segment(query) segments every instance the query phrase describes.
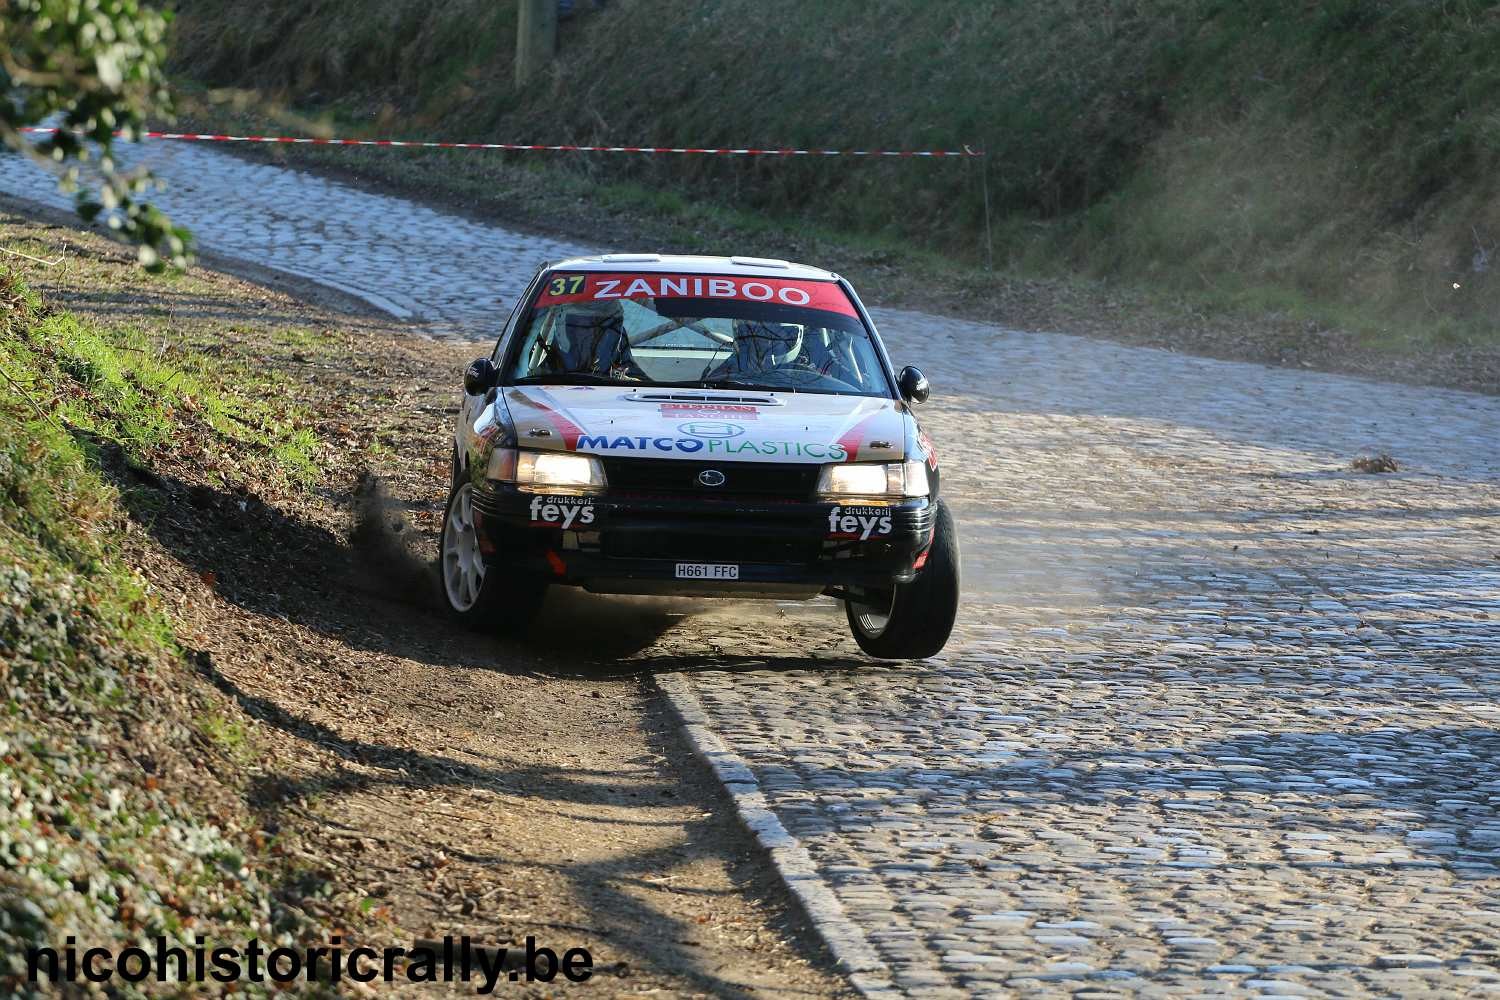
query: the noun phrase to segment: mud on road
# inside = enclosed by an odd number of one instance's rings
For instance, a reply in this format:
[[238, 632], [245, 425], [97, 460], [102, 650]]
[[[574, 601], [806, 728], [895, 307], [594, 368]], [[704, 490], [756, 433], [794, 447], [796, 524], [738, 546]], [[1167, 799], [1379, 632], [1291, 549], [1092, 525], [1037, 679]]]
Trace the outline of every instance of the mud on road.
[[653, 692], [649, 671], [628, 658], [680, 628], [702, 605], [618, 602], [579, 596], [551, 601], [540, 641], [522, 646], [463, 631], [439, 613], [430, 566], [447, 480], [445, 441], [455, 386], [472, 349], [412, 337], [377, 317], [330, 313], [283, 293], [200, 268], [181, 278], [149, 279], [132, 267], [129, 253], [101, 239], [3, 214], [0, 240], [64, 262], [52, 268], [9, 257], [52, 305], [165, 338], [202, 340], [228, 364], [275, 367], [320, 440], [325, 478], [311, 490], [254, 495], [227, 492], [187, 467], [154, 470], [161, 511], [147, 526], [153, 543], [136, 558], [170, 608], [197, 672], [254, 718], [246, 786], [268, 832], [294, 828], [315, 848], [307, 858], [384, 921], [389, 945], [462, 933], [499, 946], [533, 936], [556, 950], [586, 946], [598, 971], [584, 995], [842, 996], [848, 990], [735, 816], [731, 804], [682, 739], [675, 719]]

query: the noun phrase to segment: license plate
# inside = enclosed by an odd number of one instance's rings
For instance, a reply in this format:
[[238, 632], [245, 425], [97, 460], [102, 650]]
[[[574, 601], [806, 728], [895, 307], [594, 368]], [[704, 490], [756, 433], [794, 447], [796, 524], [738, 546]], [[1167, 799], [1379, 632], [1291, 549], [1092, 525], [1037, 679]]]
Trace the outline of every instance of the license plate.
[[684, 579], [735, 580], [739, 578], [739, 564], [676, 563], [675, 578]]

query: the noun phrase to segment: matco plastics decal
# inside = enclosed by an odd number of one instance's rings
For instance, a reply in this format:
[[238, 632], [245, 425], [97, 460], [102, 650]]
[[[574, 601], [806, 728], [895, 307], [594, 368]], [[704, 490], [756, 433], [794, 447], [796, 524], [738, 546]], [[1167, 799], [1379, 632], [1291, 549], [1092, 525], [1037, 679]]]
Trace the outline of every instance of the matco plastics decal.
[[590, 499], [573, 496], [533, 496], [529, 506], [530, 521], [534, 526], [557, 527], [567, 529], [591, 525], [594, 521], [595, 513], [594, 503]]
[[578, 436], [576, 450], [630, 451], [659, 454], [696, 454], [706, 457], [748, 453], [769, 456], [804, 457], [832, 462], [843, 462], [849, 453], [838, 443], [822, 444], [783, 440], [769, 440], [681, 437], [626, 435], [585, 435]]
[[[872, 447], [884, 438], [886, 444], [899, 439], [903, 417], [892, 400], [882, 398], [767, 392], [764, 405], [736, 396], [719, 399], [653, 400], [604, 386], [564, 387], [527, 385], [508, 388], [503, 397], [513, 427], [522, 431], [543, 426], [552, 432], [527, 445], [608, 456], [720, 461], [820, 463], [852, 461], [856, 448], [862, 457], [889, 459], [897, 449]], [[663, 412], [664, 405], [680, 403], [711, 408]], [[712, 407], [756, 406], [755, 420], [744, 413]]]
[[672, 454], [699, 454], [706, 457], [732, 455], [746, 453], [771, 456], [805, 457], [833, 462], [843, 461], [849, 453], [841, 443], [825, 444], [785, 440], [760, 440], [744, 437], [745, 429], [738, 424], [722, 421], [690, 421], [677, 425], [679, 436], [580, 435], [576, 442], [576, 449], [617, 450]]
[[860, 506], [834, 506], [829, 513], [829, 538], [839, 538], [867, 540], [873, 535], [886, 536], [892, 532], [892, 520], [889, 508]]
[[830, 281], [797, 280], [760, 277], [623, 273], [561, 273], [550, 277], [537, 300], [537, 307], [580, 302], [649, 298], [724, 299], [734, 301], [769, 303], [827, 311], [858, 317], [852, 303], [838, 284]]

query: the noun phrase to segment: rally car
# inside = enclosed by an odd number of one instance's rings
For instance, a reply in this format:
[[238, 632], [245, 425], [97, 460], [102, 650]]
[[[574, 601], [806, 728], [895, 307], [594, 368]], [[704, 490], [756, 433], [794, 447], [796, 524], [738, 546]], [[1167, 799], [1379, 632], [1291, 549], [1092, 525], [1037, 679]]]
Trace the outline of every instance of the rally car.
[[855, 641], [870, 656], [893, 659], [926, 657], [941, 651], [953, 627], [959, 595], [959, 557], [954, 523], [939, 494], [939, 458], [911, 408], [928, 397], [928, 380], [912, 366], [895, 373], [869, 315], [847, 280], [827, 271], [778, 260], [610, 253], [543, 266], [518, 301], [492, 353], [467, 367], [455, 431], [452, 479], [440, 540], [441, 586], [447, 606], [468, 623], [503, 632], [524, 632], [551, 584], [576, 585], [595, 592], [794, 600], [829, 595], [843, 602]]

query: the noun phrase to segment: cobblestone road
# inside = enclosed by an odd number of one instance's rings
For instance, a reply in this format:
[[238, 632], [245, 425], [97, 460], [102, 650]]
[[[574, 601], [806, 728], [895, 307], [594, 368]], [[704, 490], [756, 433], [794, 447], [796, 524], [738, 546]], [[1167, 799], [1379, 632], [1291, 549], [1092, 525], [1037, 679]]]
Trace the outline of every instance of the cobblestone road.
[[[823, 665], [728, 655], [690, 680], [717, 737], [749, 763], [782, 823], [803, 845], [886, 968], [870, 978], [920, 996], [1465, 995], [1500, 991], [1500, 400], [1152, 353], [1057, 336], [1001, 332], [934, 318], [886, 312], [880, 320], [897, 356], [925, 362], [936, 386], [929, 412], [964, 535], [968, 601], [946, 655], [923, 665], [873, 669], [849, 657], [839, 617], [792, 619]], [[763, 625], [717, 614], [679, 642], [753, 649]], [[1388, 449], [1407, 471], [1386, 477], [1348, 473], [1351, 457]]]
[[[574, 244], [498, 228], [311, 174], [239, 158], [208, 146], [178, 141], [148, 141], [139, 145], [122, 144], [119, 159], [124, 168], [147, 167], [168, 185], [152, 199], [177, 222], [193, 230], [200, 248], [320, 282], [362, 299], [400, 319], [420, 323], [431, 336], [482, 337], [499, 328], [540, 263], [590, 251]], [[71, 198], [59, 193], [51, 175], [21, 157], [0, 148], [0, 192], [61, 208], [72, 208]]]
[[[923, 364], [936, 386], [926, 413], [963, 532], [967, 596], [958, 631], [944, 656], [916, 666], [875, 666], [855, 656], [840, 614], [825, 604], [780, 609], [779, 617], [733, 605], [695, 619], [641, 654], [646, 665], [684, 672], [714, 734], [743, 760], [877, 959], [862, 985], [921, 996], [1500, 995], [1500, 399], [1197, 359], [1049, 334], [1024, 334], [911, 313], [876, 314], [897, 361]], [[493, 320], [485, 294], [513, 295], [534, 261], [569, 249], [190, 146], [167, 156], [185, 174], [165, 206], [196, 227], [209, 247], [335, 283], [451, 331], [484, 336]], [[1402, 466], [1397, 475], [1354, 475], [1350, 459], [1388, 450]], [[434, 259], [423, 248], [455, 231], [474, 251]], [[46, 195], [19, 183], [16, 162], [0, 158], [0, 191]], [[263, 217], [229, 193], [245, 184], [278, 207]]]

